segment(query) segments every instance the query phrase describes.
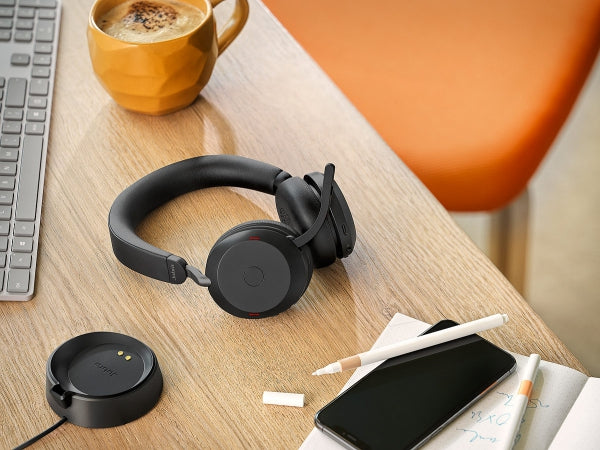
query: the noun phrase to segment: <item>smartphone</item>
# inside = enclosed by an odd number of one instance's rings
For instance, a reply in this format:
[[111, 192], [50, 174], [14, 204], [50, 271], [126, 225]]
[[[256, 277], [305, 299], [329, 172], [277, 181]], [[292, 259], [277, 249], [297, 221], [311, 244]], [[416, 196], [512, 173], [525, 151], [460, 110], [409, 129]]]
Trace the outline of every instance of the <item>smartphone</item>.
[[[506, 377], [515, 371], [516, 361], [513, 356], [477, 335], [472, 335], [387, 360], [337, 397], [318, 412], [315, 417], [316, 427], [349, 449], [407, 449], [419, 447]], [[426, 330], [425, 334], [458, 325], [451, 320], [443, 320]]]

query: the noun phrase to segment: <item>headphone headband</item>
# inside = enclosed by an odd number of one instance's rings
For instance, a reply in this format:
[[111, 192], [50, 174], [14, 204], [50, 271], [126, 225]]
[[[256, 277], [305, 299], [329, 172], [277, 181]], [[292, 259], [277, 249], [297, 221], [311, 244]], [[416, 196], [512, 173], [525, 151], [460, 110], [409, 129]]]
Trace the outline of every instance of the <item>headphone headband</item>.
[[274, 195], [279, 184], [292, 176], [281, 169], [266, 163], [242, 157], [229, 155], [210, 155], [192, 158], [171, 164], [147, 175], [124, 190], [115, 200], [110, 210], [108, 223], [114, 253], [120, 262], [134, 270], [155, 279], [172, 283], [183, 283], [188, 276], [201, 285], [207, 286], [211, 283], [198, 269], [188, 266], [184, 259], [151, 245], [136, 235], [135, 229], [151, 211], [182, 194], [203, 188], [227, 186], [245, 188]]

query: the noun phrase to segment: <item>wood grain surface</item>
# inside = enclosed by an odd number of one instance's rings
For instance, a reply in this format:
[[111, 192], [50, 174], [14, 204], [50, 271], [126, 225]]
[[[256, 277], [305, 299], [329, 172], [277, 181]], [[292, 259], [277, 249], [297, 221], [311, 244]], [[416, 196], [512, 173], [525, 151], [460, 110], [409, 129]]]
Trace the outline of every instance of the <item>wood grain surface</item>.
[[[252, 0], [249, 22], [237, 39], [218, 60], [211, 80], [192, 107], [164, 117], [152, 117], [128, 112], [116, 105], [97, 82], [88, 57], [85, 31], [92, 0], [64, 0], [37, 272], [36, 297], [27, 303], [0, 303], [0, 448], [14, 447], [59, 420], [45, 400], [45, 364], [50, 353], [63, 342], [82, 333], [105, 330], [128, 334], [151, 346], [158, 358], [164, 377], [164, 391], [158, 404], [149, 414], [129, 424], [111, 429], [87, 429], [67, 423], [40, 441], [37, 448], [297, 448], [313, 427], [313, 414], [335, 396], [351, 373], [313, 378], [310, 373], [330, 362], [369, 348], [396, 311], [430, 323], [447, 317], [461, 322], [500, 312], [509, 313], [510, 323], [482, 335], [506, 349], [524, 354], [537, 352], [545, 359], [585, 371], [579, 362], [457, 226], [442, 207], [386, 145], [364, 119], [259, 2]], [[106, 221], [112, 201], [124, 188], [147, 173], [180, 159], [207, 154], [234, 154], [264, 160], [296, 175], [322, 170], [327, 162], [336, 163], [336, 178], [353, 212], [358, 238], [353, 255], [315, 272], [308, 290], [295, 306], [276, 317], [260, 320], [242, 320], [223, 312], [203, 289], [189, 281], [179, 286], [148, 279], [119, 264], [112, 252]], [[154, 244], [184, 257], [189, 263], [203, 268], [212, 245], [226, 230], [243, 221], [277, 217], [272, 196], [238, 189], [218, 188], [188, 194], [156, 210], [140, 227], [139, 234]], [[305, 408], [262, 405], [264, 390], [305, 393]]]

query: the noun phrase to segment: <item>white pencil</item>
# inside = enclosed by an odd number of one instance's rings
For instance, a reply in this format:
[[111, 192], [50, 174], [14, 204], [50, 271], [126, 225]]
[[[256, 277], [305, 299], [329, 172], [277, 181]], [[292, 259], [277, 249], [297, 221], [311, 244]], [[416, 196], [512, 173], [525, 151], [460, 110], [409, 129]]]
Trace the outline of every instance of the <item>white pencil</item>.
[[514, 403], [514, 414], [511, 414], [508, 424], [511, 429], [511, 434], [502, 448], [507, 450], [513, 448], [526, 408], [530, 398], [533, 386], [539, 366], [540, 360], [540, 355], [536, 354], [531, 354], [522, 375], [518, 391], [512, 400]]
[[311, 375], [318, 375], [331, 374], [377, 362], [425, 348], [450, 341], [477, 333], [500, 326], [508, 321], [508, 316], [505, 314], [496, 314], [491, 316], [455, 326], [446, 329], [412, 338], [393, 344], [342, 359], [316, 371]]

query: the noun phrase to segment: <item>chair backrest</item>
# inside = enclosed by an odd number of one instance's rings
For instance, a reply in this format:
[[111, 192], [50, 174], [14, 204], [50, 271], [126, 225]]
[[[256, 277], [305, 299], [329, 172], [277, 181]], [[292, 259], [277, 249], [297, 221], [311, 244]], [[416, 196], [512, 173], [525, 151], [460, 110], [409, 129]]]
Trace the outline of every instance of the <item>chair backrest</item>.
[[273, 13], [333, 80], [395, 151], [448, 209], [455, 211], [485, 211], [503, 207], [522, 191], [555, 138], [575, 101], [600, 48], [600, 0], [418, 0], [379, 0], [375, 2], [351, 2], [343, 0], [263, 0]]

